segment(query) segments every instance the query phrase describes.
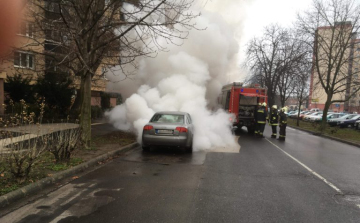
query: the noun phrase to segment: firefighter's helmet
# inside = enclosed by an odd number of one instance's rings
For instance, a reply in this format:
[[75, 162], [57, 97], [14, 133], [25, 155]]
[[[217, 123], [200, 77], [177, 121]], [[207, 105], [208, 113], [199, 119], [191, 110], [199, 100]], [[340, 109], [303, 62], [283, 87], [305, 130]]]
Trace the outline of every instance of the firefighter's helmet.
[[272, 107], [273, 109], [277, 109], [277, 105], [273, 105]]
[[266, 107], [267, 105], [265, 101], [263, 104], [262, 102], [262, 106]]
[[258, 103], [258, 106], [261, 106], [262, 104], [263, 103]]

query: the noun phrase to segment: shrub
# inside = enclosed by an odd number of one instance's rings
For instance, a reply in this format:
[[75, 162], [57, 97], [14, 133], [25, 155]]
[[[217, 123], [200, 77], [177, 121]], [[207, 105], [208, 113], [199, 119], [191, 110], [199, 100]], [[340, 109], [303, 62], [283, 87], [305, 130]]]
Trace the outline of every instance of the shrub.
[[[47, 138], [48, 136], [40, 134], [41, 126], [41, 121], [44, 111], [45, 104], [43, 101], [40, 105], [40, 113], [38, 119], [37, 125], [38, 129], [37, 130], [36, 137], [33, 138], [28, 134], [20, 136], [20, 141], [15, 141], [16, 138], [12, 138], [11, 132], [7, 131], [3, 131], [2, 133], [5, 139], [2, 146], [5, 150], [3, 149], [0, 154], [6, 170], [9, 171], [18, 183], [23, 183], [28, 177], [34, 164], [37, 162], [39, 157], [46, 151], [47, 145]], [[6, 127], [22, 125], [31, 125], [35, 123], [35, 113], [28, 113], [27, 110], [28, 106], [26, 104], [24, 100], [21, 100], [21, 112], [9, 117], [9, 119], [0, 121], [3, 127], [7, 128]]]
[[[8, 76], [6, 79], [6, 83], [4, 84], [4, 88], [5, 92], [7, 92], [10, 98], [16, 103], [16, 102], [20, 102], [20, 100], [24, 100], [29, 103], [33, 103], [35, 101], [34, 99], [34, 95], [35, 95], [33, 86], [29, 84], [32, 80], [32, 78], [30, 77], [24, 77], [19, 74], [17, 74], [13, 76]], [[9, 103], [8, 99], [6, 103]]]
[[110, 101], [110, 94], [103, 92], [100, 93], [101, 99], [101, 108], [104, 110], [111, 108]]
[[65, 130], [56, 132], [50, 134], [49, 139], [48, 146], [48, 150], [54, 155], [56, 162], [56, 163], [65, 162], [69, 162], [73, 151], [79, 146], [78, 144], [80, 141], [80, 128], [73, 128]]
[[94, 119], [102, 118], [103, 116], [103, 112], [100, 106], [91, 106], [91, 118]]
[[45, 110], [49, 117], [54, 118], [64, 118], [68, 115], [73, 102], [72, 101], [72, 97], [74, 94], [74, 89], [71, 87], [73, 82], [67, 75], [63, 74], [57, 74], [49, 73], [42, 76], [37, 79], [37, 82], [34, 88], [40, 98], [46, 98], [46, 105]]

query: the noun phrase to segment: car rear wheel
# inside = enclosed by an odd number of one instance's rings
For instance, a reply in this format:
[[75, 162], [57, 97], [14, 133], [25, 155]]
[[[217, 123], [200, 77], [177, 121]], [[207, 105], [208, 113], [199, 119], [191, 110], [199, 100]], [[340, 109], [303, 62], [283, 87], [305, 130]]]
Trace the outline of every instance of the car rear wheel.
[[190, 146], [185, 148], [185, 151], [189, 153], [192, 153], [193, 151], [193, 141], [191, 141]]
[[143, 151], [150, 151], [150, 147], [142, 146]]
[[191, 153], [193, 152], [193, 147], [191, 146], [186, 148], [186, 152]]

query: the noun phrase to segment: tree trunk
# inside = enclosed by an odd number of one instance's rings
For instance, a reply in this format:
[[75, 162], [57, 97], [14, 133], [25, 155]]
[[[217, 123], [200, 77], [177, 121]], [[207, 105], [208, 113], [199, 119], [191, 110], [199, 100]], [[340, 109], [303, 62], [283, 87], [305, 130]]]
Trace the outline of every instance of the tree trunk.
[[271, 108], [275, 103], [275, 97], [274, 95], [276, 94], [273, 94], [272, 89], [268, 89], [267, 93], [268, 99], [268, 106]]
[[80, 118], [81, 140], [85, 148], [90, 148], [91, 138], [91, 75], [92, 74], [88, 73], [81, 77], [81, 84], [82, 88], [80, 92], [81, 102]]
[[285, 107], [286, 97], [285, 92], [284, 94], [280, 94], [280, 101], [281, 107]]
[[331, 98], [330, 100], [328, 95], [328, 98], [325, 104], [323, 112], [322, 119], [320, 127], [320, 131], [322, 135], [323, 134], [327, 126], [327, 113], [330, 107], [331, 103]]
[[[297, 124], [298, 128], [299, 126], [300, 118], [299, 120], [300, 112], [302, 104], [303, 103], [299, 102], [298, 112], [297, 119]], [[302, 101], [302, 97], [301, 100], [299, 101]]]

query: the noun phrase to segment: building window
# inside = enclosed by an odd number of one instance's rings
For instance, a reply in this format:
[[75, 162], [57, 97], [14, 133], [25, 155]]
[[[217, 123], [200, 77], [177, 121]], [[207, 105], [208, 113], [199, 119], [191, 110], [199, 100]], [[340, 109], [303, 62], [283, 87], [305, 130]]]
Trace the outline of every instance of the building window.
[[21, 35], [29, 37], [33, 37], [34, 29], [34, 24], [32, 23], [26, 22], [22, 22], [20, 25], [19, 31], [18, 34]]
[[33, 54], [25, 52], [15, 52], [14, 55], [14, 67], [28, 68], [33, 69], [34, 67], [34, 58], [35, 58]]

